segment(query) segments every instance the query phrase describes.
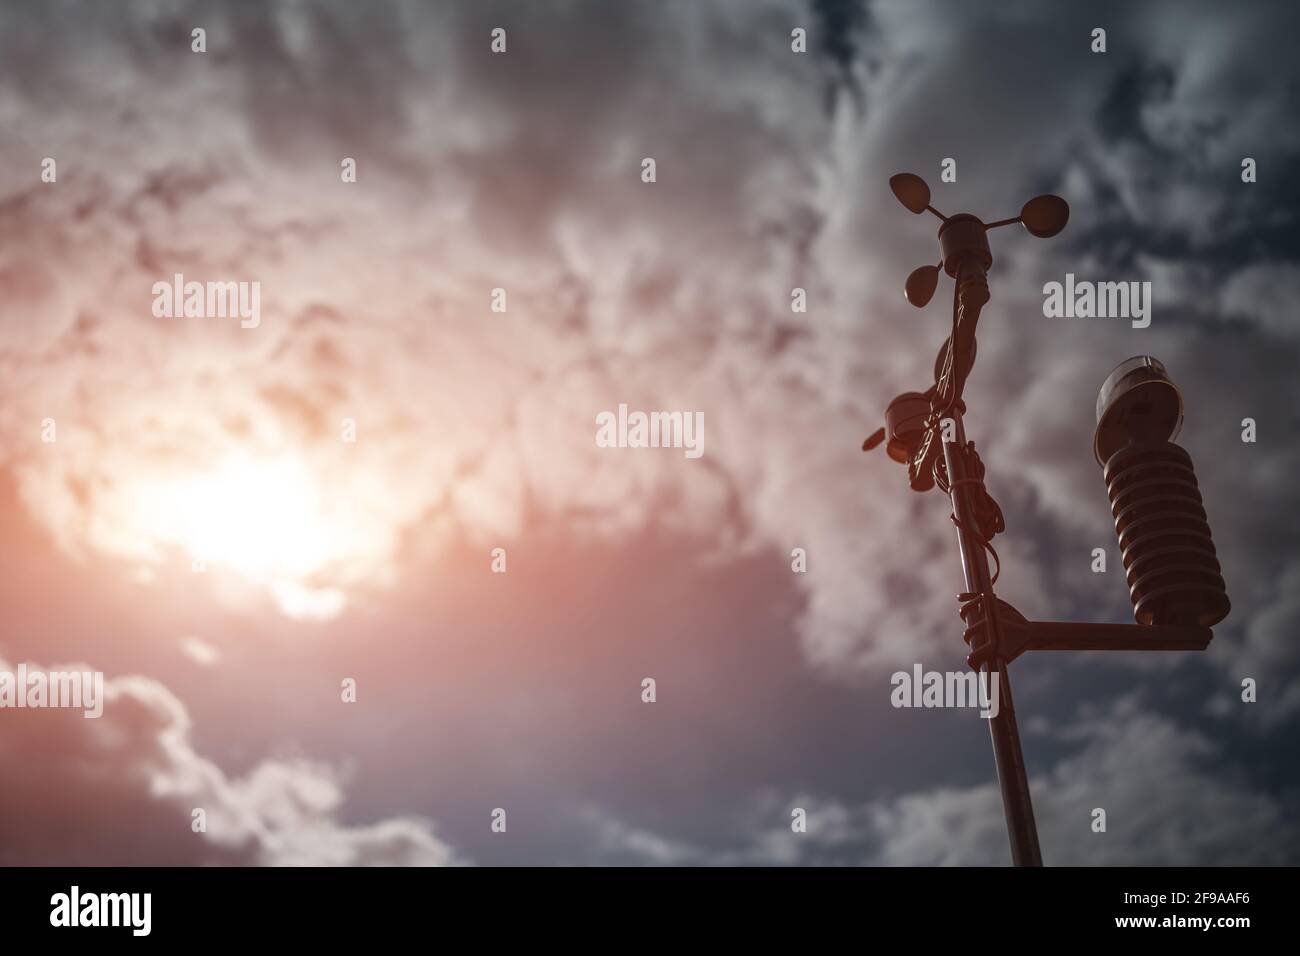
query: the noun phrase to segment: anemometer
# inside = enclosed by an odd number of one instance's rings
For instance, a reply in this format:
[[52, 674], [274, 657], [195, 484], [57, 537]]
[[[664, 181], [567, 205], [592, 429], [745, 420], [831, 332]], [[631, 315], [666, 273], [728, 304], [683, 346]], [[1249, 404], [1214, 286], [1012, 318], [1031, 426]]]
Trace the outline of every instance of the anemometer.
[[904, 392], [887, 405], [884, 424], [862, 444], [867, 452], [884, 442], [889, 458], [907, 466], [910, 487], [921, 493], [938, 486], [950, 499], [966, 589], [957, 596], [970, 665], [986, 680], [997, 679], [1002, 705], [988, 718], [1013, 858], [1016, 866], [1040, 866], [1042, 861], [1007, 670], [1009, 663], [1026, 650], [1203, 650], [1213, 637], [1210, 628], [1226, 616], [1230, 607], [1190, 456], [1173, 442], [1183, 421], [1183, 397], [1160, 362], [1147, 355], [1122, 361], [1106, 378], [1098, 398], [1093, 452], [1103, 472], [1137, 624], [1029, 621], [992, 591], [1000, 567], [991, 539], [1005, 528], [1003, 513], [984, 485], [985, 466], [964, 431], [964, 386], [976, 359], [976, 328], [981, 311], [990, 299], [987, 276], [993, 262], [988, 231], [1019, 222], [1035, 238], [1053, 238], [1068, 224], [1069, 204], [1057, 195], [1040, 195], [1026, 202], [1017, 217], [986, 223], [969, 212], [947, 217], [932, 206], [929, 186], [917, 175], [901, 172], [889, 180], [894, 195], [913, 214], [931, 213], [939, 219], [940, 261], [914, 269], [905, 282], [905, 299], [918, 309], [927, 305], [937, 289], [940, 269], [954, 280], [952, 327], [936, 358], [934, 382], [925, 392]]

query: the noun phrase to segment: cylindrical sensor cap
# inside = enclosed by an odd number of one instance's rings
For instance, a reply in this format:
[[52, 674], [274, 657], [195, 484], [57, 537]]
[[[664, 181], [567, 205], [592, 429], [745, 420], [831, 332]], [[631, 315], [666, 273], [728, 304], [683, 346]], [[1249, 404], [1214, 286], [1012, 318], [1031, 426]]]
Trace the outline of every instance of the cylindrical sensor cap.
[[1130, 358], [1118, 365], [1106, 379], [1099, 393], [1096, 406], [1097, 426], [1094, 439], [1094, 453], [1099, 464], [1104, 466], [1115, 452], [1132, 443], [1172, 441], [1181, 429], [1183, 417], [1183, 403], [1181, 394], [1170, 378], [1163, 364], [1153, 357], [1144, 355]]

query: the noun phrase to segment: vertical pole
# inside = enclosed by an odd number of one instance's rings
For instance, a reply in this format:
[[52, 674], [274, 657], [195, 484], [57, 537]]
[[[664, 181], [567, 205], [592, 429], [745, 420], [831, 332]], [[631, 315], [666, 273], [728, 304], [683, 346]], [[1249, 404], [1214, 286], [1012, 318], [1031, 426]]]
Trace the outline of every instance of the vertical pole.
[[[1004, 660], [996, 654], [982, 669], [982, 680], [992, 680], [995, 674], [998, 684], [998, 714], [988, 719], [1014, 866], [1042, 866], [1042, 861], [1027, 778], [1015, 716], [1008, 669]], [[969, 530], [977, 527], [973, 495], [976, 490], [966, 481], [973, 477], [967, 472], [965, 450], [966, 440], [960, 404], [950, 412], [954, 422], [954, 442], [942, 442], [944, 459], [950, 483], [950, 494], [953, 511], [958, 520], [958, 540], [967, 592], [981, 595], [987, 630], [995, 648], [1001, 646], [1001, 628], [985, 549], [981, 541]]]

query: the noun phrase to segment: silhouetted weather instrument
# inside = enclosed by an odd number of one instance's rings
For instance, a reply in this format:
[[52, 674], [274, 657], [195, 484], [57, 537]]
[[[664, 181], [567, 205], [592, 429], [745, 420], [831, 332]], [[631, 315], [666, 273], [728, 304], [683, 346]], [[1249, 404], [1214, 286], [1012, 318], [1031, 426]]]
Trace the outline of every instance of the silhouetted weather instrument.
[[964, 430], [964, 386], [976, 356], [975, 331], [981, 309], [990, 299], [987, 274], [993, 262], [987, 230], [1018, 223], [1038, 239], [1054, 237], [1068, 223], [1069, 205], [1057, 195], [1041, 195], [1026, 202], [1017, 217], [986, 223], [968, 213], [947, 217], [932, 207], [929, 186], [915, 174], [901, 173], [890, 178], [890, 187], [901, 203], [916, 215], [929, 211], [939, 219], [940, 263], [914, 269], [905, 283], [905, 298], [917, 308], [927, 305], [937, 288], [940, 268], [955, 281], [951, 332], [936, 357], [933, 384], [924, 392], [904, 392], [887, 405], [884, 425], [863, 442], [864, 451], [885, 442], [888, 457], [907, 466], [910, 486], [921, 493], [938, 485], [950, 499], [966, 586], [958, 598], [970, 666], [985, 676], [997, 675], [999, 706], [989, 722], [1014, 864], [1037, 867], [1042, 861], [1006, 666], [1026, 650], [1203, 650], [1213, 637], [1210, 627], [1227, 616], [1229, 603], [1189, 455], [1172, 441], [1182, 424], [1183, 400], [1161, 363], [1147, 355], [1130, 358], [1110, 372], [1098, 397], [1094, 453], [1103, 470], [1137, 624], [1030, 622], [993, 592], [999, 564], [991, 539], [1005, 528], [1002, 511], [984, 486], [984, 465]]

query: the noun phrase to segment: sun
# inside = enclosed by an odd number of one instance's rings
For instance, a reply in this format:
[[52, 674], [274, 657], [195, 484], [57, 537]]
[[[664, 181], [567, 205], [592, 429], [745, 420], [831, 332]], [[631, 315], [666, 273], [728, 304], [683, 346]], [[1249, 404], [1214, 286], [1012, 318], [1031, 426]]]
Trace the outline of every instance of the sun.
[[297, 459], [285, 457], [261, 460], [241, 456], [225, 461], [213, 472], [196, 476], [172, 490], [170, 505], [178, 540], [194, 558], [224, 565], [256, 580], [277, 577], [304, 578], [321, 569], [334, 547], [323, 513], [320, 491], [311, 473]]
[[290, 454], [263, 456], [239, 454], [228, 457], [212, 468], [144, 483], [137, 493], [133, 525], [156, 542], [180, 548], [195, 562], [235, 573], [250, 582], [268, 587], [283, 611], [293, 617], [332, 617], [342, 608], [343, 592], [319, 583], [333, 564], [346, 558], [352, 541], [349, 529], [329, 506], [316, 477], [300, 458]]

